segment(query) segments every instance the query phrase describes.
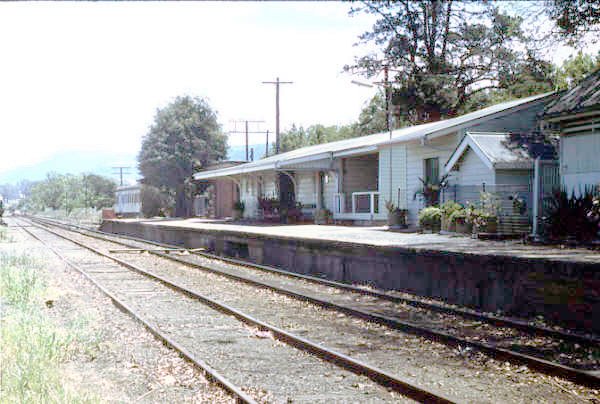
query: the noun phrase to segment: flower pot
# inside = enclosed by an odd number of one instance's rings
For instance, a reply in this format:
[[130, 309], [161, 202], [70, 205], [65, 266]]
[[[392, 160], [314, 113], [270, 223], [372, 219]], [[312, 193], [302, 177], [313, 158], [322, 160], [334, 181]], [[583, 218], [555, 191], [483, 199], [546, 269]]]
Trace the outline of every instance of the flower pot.
[[475, 234], [482, 233], [496, 233], [498, 228], [498, 220], [496, 217], [486, 218], [486, 224], [484, 225], [475, 225], [473, 229], [473, 233]]
[[406, 216], [405, 212], [401, 211], [390, 211], [392, 212], [388, 212], [388, 226], [391, 228], [405, 228], [406, 226]]
[[242, 219], [243, 215], [243, 211], [236, 209], [234, 209], [233, 212], [233, 218], [234, 220], [238, 220]]
[[472, 226], [471, 224], [466, 222], [466, 220], [462, 219], [461, 220], [457, 220], [455, 224], [455, 230], [457, 233], [466, 234], [471, 234], [472, 230]]
[[441, 230], [443, 231], [452, 232], [456, 232], [456, 225], [454, 222], [450, 220], [449, 216], [442, 214], [441, 221]]

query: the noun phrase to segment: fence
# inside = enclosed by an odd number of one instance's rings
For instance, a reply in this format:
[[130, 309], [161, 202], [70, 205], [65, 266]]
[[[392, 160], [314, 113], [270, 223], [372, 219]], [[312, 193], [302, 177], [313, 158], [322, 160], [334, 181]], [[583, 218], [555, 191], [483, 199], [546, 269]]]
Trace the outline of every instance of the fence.
[[487, 185], [483, 183], [479, 185], [451, 185], [442, 190], [440, 198], [442, 203], [451, 200], [455, 201], [465, 206], [470, 205], [483, 208], [493, 208], [497, 209], [498, 217], [498, 232], [508, 234], [526, 234], [531, 232], [533, 199], [533, 193], [531, 184], [517, 185], [504, 185], [500, 184], [492, 185]]

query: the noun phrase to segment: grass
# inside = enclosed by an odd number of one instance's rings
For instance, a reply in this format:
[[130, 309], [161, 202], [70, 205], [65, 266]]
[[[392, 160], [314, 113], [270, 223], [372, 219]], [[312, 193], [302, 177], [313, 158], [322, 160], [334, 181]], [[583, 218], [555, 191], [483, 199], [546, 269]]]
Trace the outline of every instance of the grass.
[[43, 301], [43, 296], [46, 289], [46, 281], [42, 266], [28, 255], [0, 252], [0, 375], [0, 403], [73, 403], [94, 402], [94, 399], [70, 390], [64, 386], [61, 374], [61, 365], [76, 353], [79, 344], [77, 340], [80, 331], [59, 326], [49, 317]]
[[8, 234], [8, 231], [6, 227], [1, 225], [0, 226], [0, 242], [14, 242], [14, 240], [12, 236]]

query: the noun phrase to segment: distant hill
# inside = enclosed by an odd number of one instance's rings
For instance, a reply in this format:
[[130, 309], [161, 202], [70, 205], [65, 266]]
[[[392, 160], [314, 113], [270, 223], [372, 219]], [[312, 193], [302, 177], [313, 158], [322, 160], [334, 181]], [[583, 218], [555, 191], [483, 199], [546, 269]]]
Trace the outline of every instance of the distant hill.
[[[245, 149], [245, 145], [240, 146], [231, 146], [229, 147], [227, 159], [237, 161], [246, 161]], [[254, 144], [249, 146], [249, 151], [252, 147], [254, 150], [254, 160], [260, 159], [264, 157], [265, 153], [265, 144]]]
[[113, 174], [116, 170], [111, 167], [118, 166], [130, 166], [129, 175], [124, 178], [133, 182], [138, 177], [137, 172], [136, 153], [124, 152], [73, 151], [58, 153], [43, 161], [36, 164], [26, 166], [22, 166], [8, 171], [0, 172], [0, 184], [11, 183], [15, 183], [21, 180], [37, 181], [45, 178], [47, 173], [52, 172], [56, 172], [62, 174], [78, 174], [84, 172], [107, 176], [118, 180], [118, 176]]
[[[58, 153], [41, 162], [8, 170], [0, 173], [0, 184], [14, 184], [22, 180], [36, 181], [44, 179], [49, 172], [56, 172], [60, 174], [67, 174], [92, 173], [109, 177], [119, 180], [118, 172], [112, 167], [119, 166], [129, 166], [128, 175], [124, 176], [124, 182], [129, 183], [133, 182], [140, 177], [137, 171], [137, 153], [129, 152], [91, 151], [70, 151]], [[245, 145], [229, 147], [227, 160], [245, 161]], [[255, 144], [248, 147], [254, 148], [254, 160], [261, 159], [265, 154], [265, 144]]]

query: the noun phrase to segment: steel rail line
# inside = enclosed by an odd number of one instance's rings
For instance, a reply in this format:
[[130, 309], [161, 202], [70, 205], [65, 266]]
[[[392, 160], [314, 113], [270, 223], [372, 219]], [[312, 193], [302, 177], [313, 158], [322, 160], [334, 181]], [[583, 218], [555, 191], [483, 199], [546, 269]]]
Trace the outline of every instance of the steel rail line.
[[96, 254], [111, 260], [138, 273], [156, 281], [174, 290], [197, 300], [208, 306], [225, 314], [231, 315], [241, 322], [255, 327], [262, 331], [268, 331], [278, 340], [296, 348], [309, 353], [334, 364], [342, 368], [367, 377], [379, 384], [421, 402], [450, 403], [455, 402], [439, 392], [417, 386], [399, 377], [343, 354], [269, 324], [246, 314], [232, 307], [200, 294], [184, 286], [132, 264], [98, 250], [79, 241], [70, 238], [41, 225], [35, 224], [39, 228], [44, 230], [56, 236], [69, 241]]
[[18, 226], [25, 232], [38, 241], [52, 252], [66, 264], [81, 274], [111, 300], [115, 306], [125, 312], [143, 325], [153, 336], [159, 340], [166, 346], [175, 350], [178, 354], [201, 370], [205, 377], [220, 386], [232, 395], [238, 403], [253, 404], [257, 404], [257, 402], [240, 388], [231, 382], [205, 362], [195, 356], [181, 345], [163, 333], [148, 322], [139, 314], [129, 306], [105, 288], [77, 265], [73, 263], [65, 257], [58, 251], [32, 232], [27, 227], [33, 226]]
[[[148, 251], [152, 254], [195, 268], [276, 292], [300, 300], [307, 301], [322, 307], [335, 310], [364, 320], [425, 337], [432, 340], [451, 346], [465, 346], [486, 353], [492, 357], [509, 361], [514, 363], [523, 364], [533, 369], [554, 376], [559, 376], [583, 385], [594, 388], [600, 387], [600, 372], [581, 370], [529, 355], [524, 354], [487, 343], [472, 341], [440, 331], [436, 331], [387, 316], [371, 313], [351, 307], [345, 306], [314, 297], [301, 294], [294, 291], [223, 271], [187, 261], [176, 257], [154, 251]], [[131, 246], [126, 243], [110, 240], [103, 237], [80, 233], [86, 236], [126, 246]], [[65, 228], [65, 224], [58, 222], [51, 225]], [[120, 237], [122, 236], [100, 232], [113, 237]], [[138, 239], [135, 241], [146, 242], [148, 241]], [[163, 245], [163, 244], [150, 242], [150, 244]], [[222, 257], [213, 256], [214, 260]]]
[[[370, 296], [395, 303], [404, 303], [415, 307], [445, 314], [458, 315], [466, 318], [485, 322], [492, 325], [508, 327], [527, 332], [534, 335], [556, 338], [578, 343], [589, 344], [600, 344], [600, 338], [581, 334], [552, 329], [553, 328], [531, 324], [523, 320], [514, 319], [490, 314], [482, 313], [460, 308], [444, 306], [440, 304], [402, 297], [374, 291], [340, 282], [324, 279], [309, 275], [301, 274], [270, 266], [258, 264], [233, 258], [220, 256], [203, 251], [193, 251], [192, 254], [254, 269], [261, 271], [304, 280], [313, 283], [345, 290], [366, 296]], [[126, 235], [105, 232], [89, 228], [48, 219], [42, 220], [59, 225], [81, 229], [85, 231], [112, 237], [117, 237], [168, 248], [178, 247], [171, 244], [157, 242]], [[89, 234], [84, 234], [90, 237], [95, 237]]]

